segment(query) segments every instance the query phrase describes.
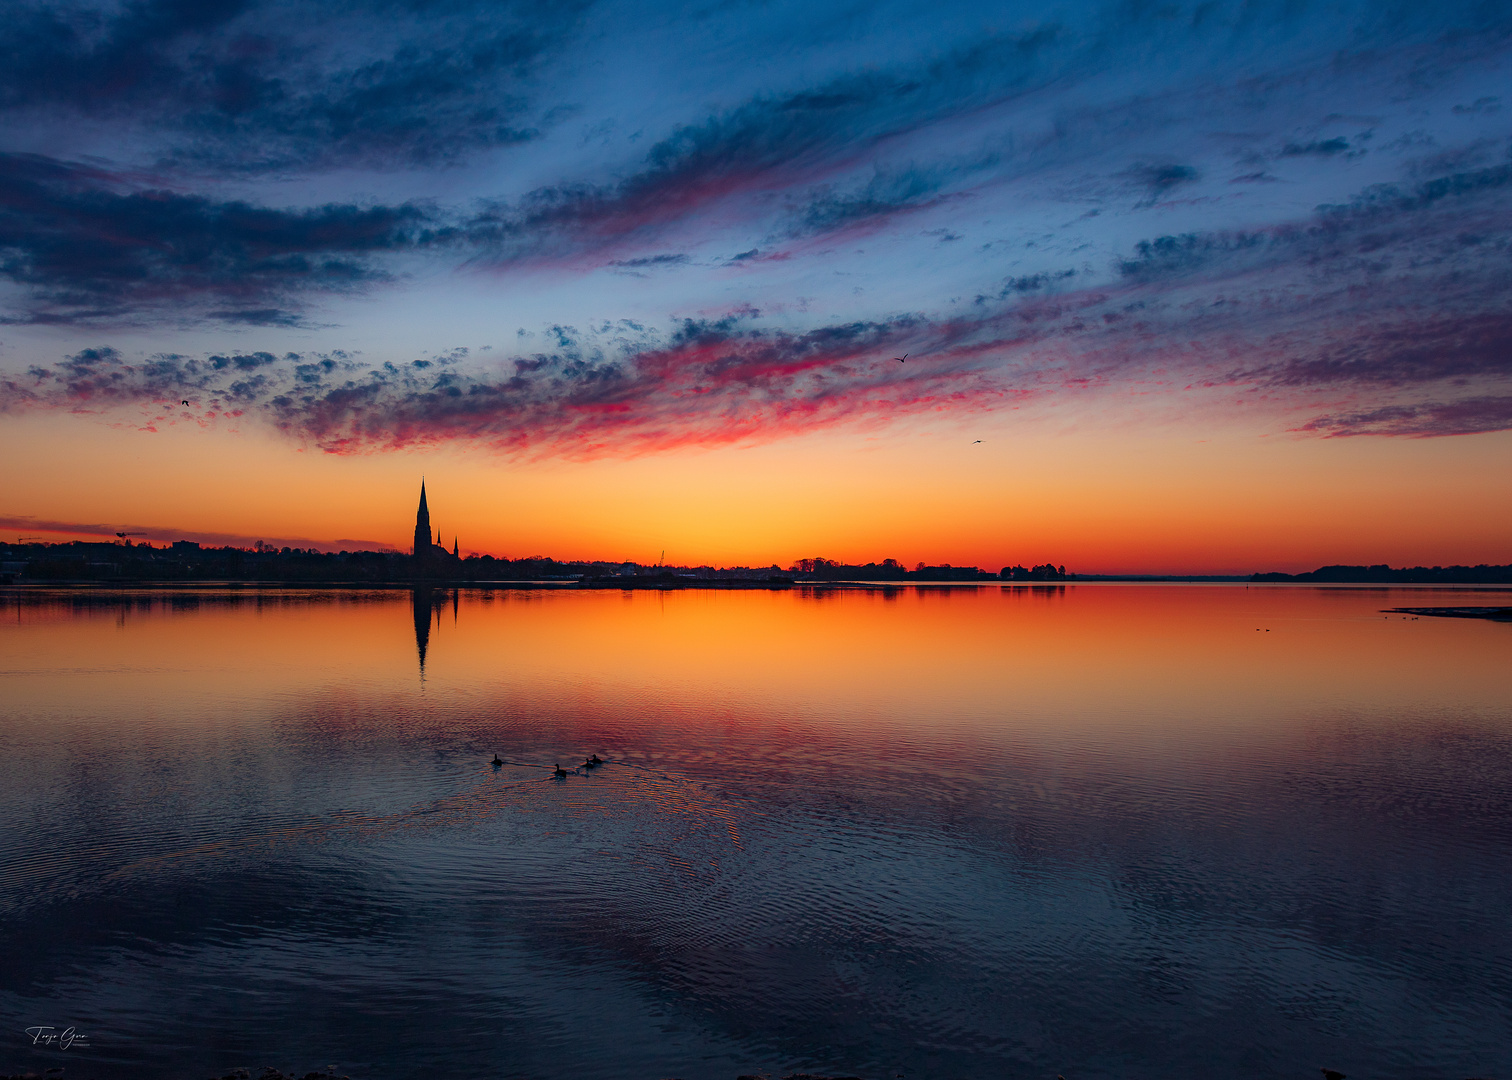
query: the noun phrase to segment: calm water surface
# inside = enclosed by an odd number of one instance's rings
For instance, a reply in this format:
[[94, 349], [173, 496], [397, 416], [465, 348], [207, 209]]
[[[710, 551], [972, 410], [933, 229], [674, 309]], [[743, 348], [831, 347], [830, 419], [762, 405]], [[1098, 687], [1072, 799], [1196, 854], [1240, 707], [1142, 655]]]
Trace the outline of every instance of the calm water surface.
[[[0, 1073], [65, 1065], [68, 1077], [195, 1078], [266, 1065], [379, 1079], [429, 1076], [731, 1080], [739, 1073], [842, 1072], [871, 1077], [1315, 1077], [1323, 1064], [1359, 1079], [1512, 1075], [1512, 624], [1382, 616], [1383, 607], [1512, 602], [1512, 593], [1238, 587], [995, 587], [828, 592], [8, 593], [0, 624]], [[74, 1027], [89, 1047], [32, 1048], [24, 1030]], [[596, 752], [609, 764], [559, 782], [548, 771]]]

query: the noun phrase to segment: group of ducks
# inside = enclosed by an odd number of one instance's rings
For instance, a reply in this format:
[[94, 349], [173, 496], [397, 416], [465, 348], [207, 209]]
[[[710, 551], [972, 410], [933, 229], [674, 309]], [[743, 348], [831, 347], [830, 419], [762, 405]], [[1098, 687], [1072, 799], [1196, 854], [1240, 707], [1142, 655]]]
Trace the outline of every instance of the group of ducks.
[[[578, 768], [586, 770], [591, 770], [604, 762], [596, 753], [584, 759], [584, 761]], [[567, 771], [562, 768], [560, 764], [556, 764], [553, 774], [555, 778], [561, 779], [569, 775]]]
[[[579, 768], [586, 770], [591, 770], [605, 762], [595, 753], [586, 758]], [[559, 763], [555, 763], [553, 776], [558, 779], [562, 779], [569, 775], [568, 771], [562, 768]], [[497, 770], [506, 764], [496, 753], [491, 763], [492, 767]]]

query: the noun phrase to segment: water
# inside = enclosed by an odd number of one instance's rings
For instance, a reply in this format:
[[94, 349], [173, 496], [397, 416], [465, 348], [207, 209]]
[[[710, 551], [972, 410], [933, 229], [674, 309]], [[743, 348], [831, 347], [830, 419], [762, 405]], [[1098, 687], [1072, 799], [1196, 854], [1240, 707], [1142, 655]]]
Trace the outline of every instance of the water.
[[[734, 1078], [741, 1073], [833, 1072], [873, 1077], [1316, 1077], [1322, 1065], [1359, 1077], [1470, 1077], [1512, 1072], [1512, 624], [1382, 616], [1395, 605], [1512, 603], [1498, 592], [1171, 586], [992, 587], [818, 592], [223, 592], [6, 594], [0, 641], [0, 1073], [65, 1065], [68, 1077], [202, 1077], [266, 1065], [370, 1077]], [[74, 1028], [90, 1045], [31, 1046], [27, 1027]], [[594, 751], [610, 764], [557, 782], [548, 772]]]

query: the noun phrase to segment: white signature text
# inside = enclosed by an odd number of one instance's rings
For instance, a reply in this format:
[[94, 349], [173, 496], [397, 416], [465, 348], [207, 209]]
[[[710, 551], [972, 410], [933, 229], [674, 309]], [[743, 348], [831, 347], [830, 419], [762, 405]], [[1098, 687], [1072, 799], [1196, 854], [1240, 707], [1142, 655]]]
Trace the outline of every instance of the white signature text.
[[71, 1026], [61, 1029], [51, 1026], [39, 1026], [27, 1027], [24, 1032], [31, 1038], [32, 1045], [45, 1045], [61, 1049], [78, 1048], [87, 1048], [89, 1044], [88, 1036], [80, 1034]]

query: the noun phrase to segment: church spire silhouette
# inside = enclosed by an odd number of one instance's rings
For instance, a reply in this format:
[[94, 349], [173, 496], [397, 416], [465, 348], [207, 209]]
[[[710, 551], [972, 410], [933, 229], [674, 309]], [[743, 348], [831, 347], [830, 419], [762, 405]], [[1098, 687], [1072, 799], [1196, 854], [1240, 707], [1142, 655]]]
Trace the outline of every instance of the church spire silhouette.
[[422, 557], [428, 554], [431, 545], [430, 538], [430, 519], [424, 481], [422, 477], [422, 484], [415, 526], [413, 554], [418, 557]]
[[432, 539], [432, 526], [425, 483], [423, 477], [417, 511], [413, 545], [413, 571], [417, 577], [429, 577], [446, 572], [459, 558], [460, 545], [456, 537], [450, 552], [444, 545], [441, 529], [436, 528]]

